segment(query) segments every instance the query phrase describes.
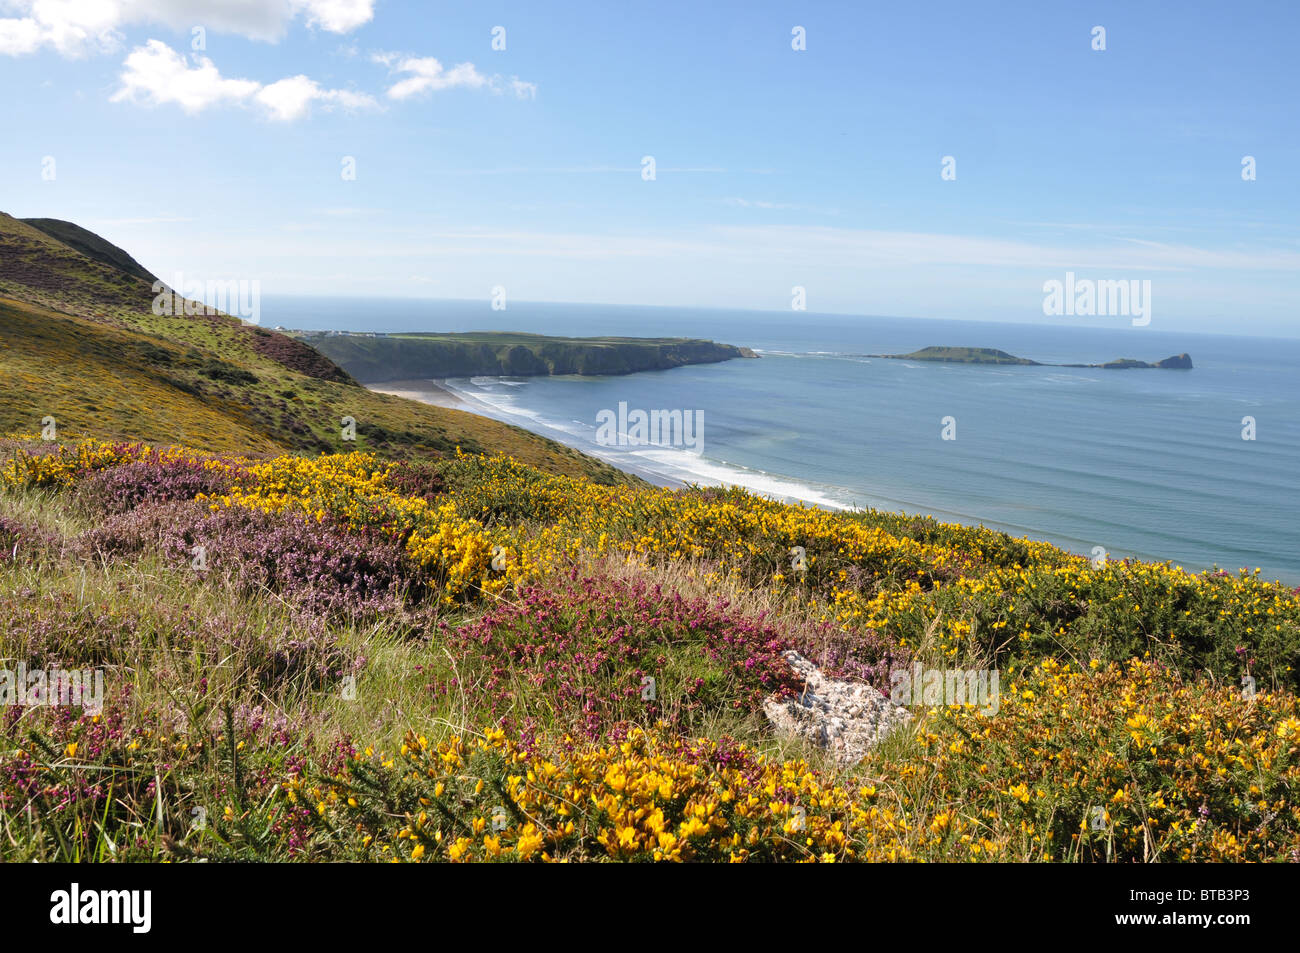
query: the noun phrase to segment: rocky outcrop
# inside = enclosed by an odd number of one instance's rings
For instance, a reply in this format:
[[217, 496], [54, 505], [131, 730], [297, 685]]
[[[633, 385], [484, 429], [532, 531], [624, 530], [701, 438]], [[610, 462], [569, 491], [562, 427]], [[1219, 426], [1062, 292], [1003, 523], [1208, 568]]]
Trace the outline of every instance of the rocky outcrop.
[[928, 347], [908, 354], [870, 354], [866, 357], [931, 362], [1061, 367], [1074, 368], [1129, 369], [1192, 369], [1191, 357], [1185, 352], [1154, 363], [1129, 358], [1118, 358], [1112, 361], [1100, 364], [1071, 363], [1067, 364], [1045, 364], [1016, 356], [1000, 350], [989, 348], [957, 347]]
[[804, 681], [804, 690], [797, 698], [771, 698], [764, 703], [764, 713], [777, 732], [803, 739], [832, 753], [836, 761], [843, 765], [855, 764], [894, 729], [911, 721], [912, 714], [869, 685], [829, 678], [810, 661], [792, 650], [784, 654], [794, 670]]
[[907, 354], [870, 354], [866, 357], [903, 360], [956, 363], [1038, 366], [1038, 362], [1012, 355], [999, 349], [976, 347], [944, 347], [932, 346]]
[[1069, 366], [1090, 366], [1108, 369], [1192, 369], [1191, 358], [1186, 352], [1154, 363], [1128, 358], [1119, 358], [1101, 365], [1066, 365]]

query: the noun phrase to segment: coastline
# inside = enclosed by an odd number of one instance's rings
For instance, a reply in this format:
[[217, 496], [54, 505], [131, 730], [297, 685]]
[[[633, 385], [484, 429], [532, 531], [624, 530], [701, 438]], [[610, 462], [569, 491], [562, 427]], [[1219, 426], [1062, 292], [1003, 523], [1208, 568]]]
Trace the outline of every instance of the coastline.
[[568, 441], [558, 438], [565, 436], [562, 432], [544, 433], [535, 426], [523, 426], [516, 417], [501, 412], [490, 404], [459, 393], [448, 386], [446, 379], [429, 378], [422, 379], [391, 381], [364, 386], [371, 391], [480, 415], [516, 426], [572, 447], [606, 462], [651, 484], [670, 489], [679, 489], [688, 485], [685, 481], [653, 468], [631, 464], [625, 459], [613, 454], [602, 454], [576, 441]]
[[376, 385], [362, 385], [374, 392], [417, 401], [437, 406], [463, 410], [468, 409], [467, 403], [450, 390], [446, 388], [441, 380], [429, 379], [414, 379], [382, 382]]
[[[692, 484], [727, 487], [736, 486], [776, 500], [838, 512], [873, 510], [931, 516], [942, 521], [983, 526], [1039, 539], [1032, 528], [999, 524], [947, 509], [921, 506], [886, 496], [851, 501], [835, 498], [811, 486], [790, 478], [742, 467], [731, 463], [710, 460], [683, 473], [679, 449], [651, 447], [635, 451], [603, 449], [520, 408], [513, 412], [461, 390], [444, 378], [385, 382], [366, 386], [370, 390], [476, 414], [516, 426], [574, 448], [658, 486], [677, 490]], [[662, 462], [645, 460], [648, 454], [663, 454], [666, 459]], [[1133, 554], [1145, 559], [1156, 559], [1152, 554]], [[1081, 547], [1084, 541], [1074, 540]]]
[[[364, 386], [379, 392], [488, 417], [526, 430], [583, 452], [653, 485], [677, 490], [689, 485], [737, 487], [780, 502], [842, 512], [870, 510], [930, 517], [942, 522], [985, 527], [1020, 538], [1043, 541], [1085, 558], [1094, 544], [1073, 534], [1052, 532], [1020, 522], [979, 517], [940, 506], [920, 504], [892, 494], [835, 494], [836, 487], [824, 487], [722, 460], [699, 457], [674, 448], [651, 447], [632, 450], [599, 447], [578, 433], [525, 408], [480, 398], [463, 386], [472, 381], [431, 378], [386, 382]], [[1168, 562], [1184, 565], [1192, 574], [1212, 568], [1210, 563], [1176, 558], [1134, 547], [1115, 548], [1110, 558], [1132, 558], [1151, 563]], [[1300, 585], [1300, 575], [1270, 567], [1267, 575], [1289, 586]], [[1224, 559], [1217, 567], [1232, 566], [1232, 562]]]
[[[983, 522], [973, 516], [942, 509], [927, 508], [889, 497], [847, 500], [837, 498], [814, 486], [789, 477], [743, 467], [737, 464], [697, 457], [694, 467], [685, 467], [681, 459], [684, 451], [674, 448], [649, 447], [637, 450], [616, 450], [599, 447], [523, 408], [508, 410], [461, 390], [444, 377], [386, 382], [364, 386], [374, 391], [473, 413], [513, 425], [569, 446], [657, 486], [676, 490], [694, 484], [705, 486], [739, 487], [769, 498], [793, 504], [810, 506], [835, 512], [850, 512], [871, 509], [884, 512], [924, 513], [945, 521], [976, 525]], [[1019, 533], [1032, 533], [1030, 529], [1012, 526], [997, 528]]]

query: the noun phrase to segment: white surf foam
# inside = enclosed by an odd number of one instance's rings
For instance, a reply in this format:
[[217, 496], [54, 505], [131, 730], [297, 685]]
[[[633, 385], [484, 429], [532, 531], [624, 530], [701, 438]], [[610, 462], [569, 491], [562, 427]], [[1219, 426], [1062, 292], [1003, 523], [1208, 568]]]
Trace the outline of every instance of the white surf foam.
[[528, 428], [642, 476], [676, 485], [691, 483], [713, 486], [739, 486], [761, 495], [786, 501], [798, 501], [829, 509], [845, 510], [857, 508], [844, 497], [850, 492], [832, 487], [821, 488], [789, 478], [707, 457], [683, 448], [660, 446], [623, 447], [603, 446], [595, 442], [595, 425], [574, 420], [567, 422], [550, 418], [519, 403], [515, 394], [494, 391], [488, 388], [499, 381], [494, 378], [470, 378], [468, 387], [460, 380], [437, 382], [473, 409], [499, 420], [520, 425], [527, 421]]

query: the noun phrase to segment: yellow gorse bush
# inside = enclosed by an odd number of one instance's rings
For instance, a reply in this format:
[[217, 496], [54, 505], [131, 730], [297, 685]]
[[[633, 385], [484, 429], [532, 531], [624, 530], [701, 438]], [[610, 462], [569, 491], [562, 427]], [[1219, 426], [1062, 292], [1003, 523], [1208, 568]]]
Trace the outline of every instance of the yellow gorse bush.
[[[826, 784], [801, 761], [773, 762], [740, 747], [721, 758], [717, 743], [634, 728], [624, 742], [571, 753], [558, 761], [531, 755], [497, 729], [472, 742], [458, 737], [434, 746], [412, 731], [395, 759], [356, 757], [336, 778], [319, 785], [294, 776], [280, 785], [291, 804], [323, 805], [322, 823], [355, 832], [355, 849], [374, 859], [461, 861], [607, 859], [668, 861], [717, 860], [736, 862], [759, 859], [823, 862], [853, 858], [856, 849], [847, 836], [855, 815], [846, 789]], [[375, 826], [375, 803], [366, 795], [367, 781], [384, 774], [400, 775], [411, 798], [409, 809], [389, 826]]]
[[[1288, 692], [1243, 693], [1236, 681], [1244, 673], [1291, 685], [1300, 610], [1297, 594], [1250, 573], [1194, 575], [1167, 563], [1115, 562], [1097, 566], [1044, 543], [1015, 540], [987, 529], [913, 523], [887, 514], [853, 515], [779, 503], [743, 492], [673, 491], [548, 476], [502, 456], [450, 460], [451, 491], [431, 501], [400, 490], [394, 466], [365, 452], [251, 461], [171, 447], [89, 441], [17, 450], [0, 459], [0, 478], [7, 486], [69, 488], [90, 474], [133, 463], [193, 462], [226, 471], [231, 489], [205, 499], [213, 510], [234, 507], [335, 521], [357, 534], [398, 540], [443, 601], [476, 600], [605, 553], [716, 563], [716, 571], [767, 588], [843, 630], [883, 632], [888, 642], [946, 659], [1035, 660], [1029, 667], [1004, 671], [998, 713], [986, 718], [974, 708], [933, 708], [916, 718], [909, 743], [875, 756], [858, 775], [823, 776], [801, 760], [771, 760], [746, 747], [637, 729], [618, 742], [584, 749], [565, 738], [551, 758], [494, 727], [475, 740], [456, 738], [435, 745], [414, 731], [391, 759], [360, 754], [329, 778], [284, 777], [281, 794], [318, 824], [317, 842], [375, 860], [969, 860], [974, 859], [1253, 860], [1300, 859], [1300, 708]], [[1192, 673], [1146, 654], [1194, 648]], [[796, 546], [807, 555], [803, 569], [790, 562]], [[1209, 669], [1221, 684], [1190, 677]]]
[[1298, 702], [1290, 693], [1264, 693], [1248, 698], [1240, 690], [1184, 680], [1164, 667], [1142, 660], [1083, 667], [1047, 658], [1007, 686], [996, 717], [984, 717], [972, 708], [957, 706], [936, 710], [917, 737], [922, 753], [911, 762], [909, 779], [898, 785], [904, 798], [922, 790], [942, 802], [957, 804], [971, 827], [984, 829], [1005, 854], [1025, 859], [1226, 861], [1300, 859], [1300, 802], [1292, 796], [1300, 781], [1300, 737], [1296, 734]]
[[491, 577], [489, 572], [494, 548], [487, 533], [479, 523], [459, 517], [455, 505], [448, 503], [436, 509], [436, 522], [428, 529], [417, 529], [406, 542], [407, 551], [416, 562], [432, 573], [444, 592], [443, 601], [451, 601], [454, 597], [477, 590], [486, 593], [499, 592], [508, 584], [504, 576]]
[[329, 515], [354, 530], [378, 524], [391, 528], [410, 525], [423, 516], [429, 505], [422, 500], [409, 499], [394, 492], [387, 482], [388, 467], [380, 465], [372, 453], [353, 452], [311, 458], [284, 456], [241, 470], [230, 493], [210, 498], [211, 507], [240, 506], [270, 513], [291, 511], [322, 519]]
[[397, 493], [390, 481], [391, 465], [381, 463], [370, 453], [354, 452], [311, 458], [285, 456], [242, 470], [238, 483], [230, 493], [210, 498], [211, 507], [238, 506], [273, 513], [296, 512], [321, 520], [330, 517], [357, 531], [377, 531], [405, 539], [406, 549], [414, 561], [428, 571], [446, 602], [477, 591], [494, 592], [505, 586], [505, 579], [489, 577], [492, 543], [481, 524], [461, 517], [452, 501], [435, 506], [426, 500]]
[[[1072, 632], [1080, 605], [1115, 626], [1131, 625], [1172, 644], [1182, 626], [1172, 607], [1198, 602], [1198, 611], [1231, 626], [1239, 643], [1294, 636], [1300, 624], [1300, 598], [1251, 574], [1229, 579], [1190, 574], [1171, 564], [1113, 563], [1097, 568], [1046, 543], [1016, 540], [987, 529], [937, 524], [913, 539], [906, 518], [872, 513], [874, 521], [806, 506], [784, 504], [744, 492], [682, 493], [660, 488], [598, 485], [583, 479], [543, 474], [508, 457], [458, 457], [453, 462], [467, 477], [437, 505], [397, 490], [392, 465], [362, 451], [309, 458], [290, 454], [261, 462], [213, 457], [188, 450], [88, 440], [42, 452], [12, 454], [0, 472], [9, 484], [70, 486], [83, 475], [140, 459], [198, 459], [231, 472], [233, 489], [208, 501], [212, 507], [234, 506], [334, 519], [355, 531], [381, 533], [399, 539], [449, 599], [471, 598], [534, 579], [559, 566], [612, 552], [669, 560], [704, 559], [717, 562], [722, 572], [808, 600], [820, 616], [847, 629], [871, 627], [912, 648], [925, 636], [945, 659], [1029, 644], [1031, 638], [1062, 639]], [[806, 569], [794, 570], [790, 554], [796, 546], [806, 553]], [[1273, 671], [1275, 682], [1289, 673]]]
[[662, 729], [635, 729], [620, 743], [540, 757], [496, 728], [473, 740], [456, 737], [436, 745], [412, 731], [393, 759], [362, 752], [324, 783], [289, 777], [282, 786], [291, 802], [323, 805], [321, 833], [329, 840], [343, 831], [361, 857], [401, 860], [784, 860], [788, 861], [1011, 860], [1075, 859], [1221, 861], [1285, 859], [1300, 850], [1300, 806], [1291, 795], [1300, 779], [1300, 710], [1293, 695], [1269, 695], [1250, 700], [1230, 691], [1184, 681], [1171, 672], [1138, 660], [1093, 669], [1044, 659], [1010, 685], [996, 718], [964, 706], [933, 709], [916, 723], [913, 745], [867, 761], [870, 782], [821, 775], [802, 760], [772, 760], [744, 746], [676, 736]]
[[[72, 487], [81, 478], [98, 471], [142, 460], [159, 463], [181, 460], [205, 461], [214, 466], [232, 466], [234, 461], [218, 463], [208, 454], [182, 447], [171, 446], [155, 447], [145, 444], [86, 439], [73, 444], [44, 445], [35, 453], [24, 450], [14, 451], [0, 466], [0, 479], [7, 485], [18, 487]], [[28, 439], [40, 440], [28, 434]]]

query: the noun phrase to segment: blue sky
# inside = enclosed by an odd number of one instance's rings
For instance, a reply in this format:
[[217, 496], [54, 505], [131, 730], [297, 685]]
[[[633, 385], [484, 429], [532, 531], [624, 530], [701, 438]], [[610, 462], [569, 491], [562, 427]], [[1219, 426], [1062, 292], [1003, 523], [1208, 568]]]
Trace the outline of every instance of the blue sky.
[[[794, 285], [804, 287], [809, 311], [1122, 326], [1125, 317], [1044, 317], [1044, 283], [1073, 271], [1081, 278], [1151, 280], [1151, 328], [1300, 336], [1300, 73], [1293, 45], [1300, 19], [1295, 3], [808, 3], [410, 2], [379, 0], [0, 0], [1, 209], [16, 215], [70, 218], [122, 245], [162, 278], [260, 280], [263, 292], [483, 299], [501, 285], [510, 299], [789, 310]], [[1255, 157], [1257, 179], [1242, 180], [1242, 157]], [[805, 28], [806, 50], [792, 50], [793, 27]], [[642, 178], [642, 157], [655, 157], [655, 180]], [[943, 157], [955, 158], [956, 179], [941, 178]], [[1105, 27], [1105, 50], [1093, 50], [1093, 27]], [[355, 157], [356, 179], [342, 177], [344, 156]], [[495, 26], [505, 27], [505, 50], [492, 49]], [[204, 27], [205, 50], [194, 50], [194, 27]]]

